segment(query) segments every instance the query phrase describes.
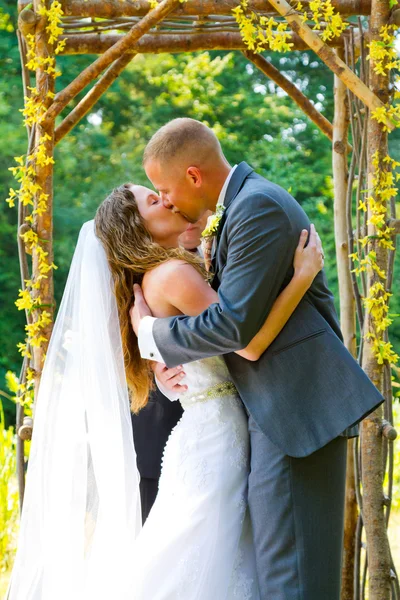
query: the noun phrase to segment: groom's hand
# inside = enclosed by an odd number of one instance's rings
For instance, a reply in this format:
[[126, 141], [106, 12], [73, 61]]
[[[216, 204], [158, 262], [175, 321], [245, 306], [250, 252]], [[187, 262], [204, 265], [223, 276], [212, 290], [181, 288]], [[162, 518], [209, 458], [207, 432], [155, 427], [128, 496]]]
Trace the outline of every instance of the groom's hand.
[[148, 306], [145, 301], [141, 288], [138, 284], [133, 285], [134, 299], [134, 305], [130, 308], [129, 315], [130, 313], [131, 325], [137, 337], [141, 319], [147, 316], [153, 316]]

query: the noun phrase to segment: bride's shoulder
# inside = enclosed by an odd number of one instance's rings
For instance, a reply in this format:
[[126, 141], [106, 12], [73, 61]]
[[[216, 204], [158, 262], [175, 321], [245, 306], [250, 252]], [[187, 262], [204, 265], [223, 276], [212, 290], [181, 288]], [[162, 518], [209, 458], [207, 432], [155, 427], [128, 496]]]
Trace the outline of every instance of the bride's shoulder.
[[143, 278], [143, 290], [154, 291], [161, 290], [167, 285], [169, 286], [175, 282], [180, 281], [183, 274], [187, 275], [191, 270], [195, 271], [194, 267], [185, 261], [180, 259], [172, 259], [162, 263], [148, 272], [146, 272]]
[[160, 264], [156, 267], [146, 272], [143, 278], [143, 282], [147, 281], [147, 282], [155, 280], [159, 281], [159, 280], [172, 275], [177, 272], [182, 270], [186, 266], [190, 266], [186, 261], [179, 259], [174, 258], [164, 262]]

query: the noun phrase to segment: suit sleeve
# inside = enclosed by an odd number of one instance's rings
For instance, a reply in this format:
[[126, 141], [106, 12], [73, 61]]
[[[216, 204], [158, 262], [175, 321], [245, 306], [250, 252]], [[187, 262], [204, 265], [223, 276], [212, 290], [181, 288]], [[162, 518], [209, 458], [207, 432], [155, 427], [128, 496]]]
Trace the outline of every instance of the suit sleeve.
[[288, 217], [278, 202], [265, 195], [258, 194], [241, 201], [239, 206], [232, 205], [226, 222], [228, 247], [226, 264], [224, 268], [219, 289], [219, 304], [213, 304], [201, 314], [195, 317], [183, 316], [154, 320], [152, 333], [155, 343], [166, 365], [170, 367], [207, 357], [229, 353], [246, 347], [263, 324], [277, 296], [288, 273], [293, 272], [292, 266], [294, 253], [298, 243], [298, 236], [293, 231]]

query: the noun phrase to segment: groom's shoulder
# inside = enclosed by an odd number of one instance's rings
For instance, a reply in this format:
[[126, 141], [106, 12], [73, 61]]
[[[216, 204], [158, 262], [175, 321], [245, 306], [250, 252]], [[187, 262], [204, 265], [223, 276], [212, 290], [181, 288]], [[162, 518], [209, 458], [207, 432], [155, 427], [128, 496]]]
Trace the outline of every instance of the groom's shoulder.
[[283, 202], [284, 200], [292, 202], [296, 202], [295, 198], [285, 189], [281, 186], [253, 171], [247, 178], [241, 191], [241, 193], [248, 194], [259, 194], [277, 202]]
[[269, 208], [273, 208], [277, 210], [281, 210], [289, 216], [293, 211], [302, 210], [299, 204], [291, 194], [281, 186], [273, 182], [253, 171], [248, 176], [244, 182], [234, 201], [237, 210], [248, 210], [252, 208], [256, 209]]

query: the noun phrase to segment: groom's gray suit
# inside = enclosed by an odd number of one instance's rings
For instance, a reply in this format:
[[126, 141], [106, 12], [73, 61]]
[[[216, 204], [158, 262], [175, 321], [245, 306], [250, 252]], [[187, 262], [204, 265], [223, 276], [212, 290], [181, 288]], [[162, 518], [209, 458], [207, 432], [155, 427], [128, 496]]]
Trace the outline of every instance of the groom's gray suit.
[[242, 162], [233, 173], [227, 189], [224, 214], [219, 229], [213, 286], [219, 292], [219, 304], [214, 304], [197, 317], [179, 317], [155, 320], [153, 332], [155, 341], [168, 367], [223, 353], [229, 370], [249, 415], [249, 429], [251, 437], [251, 471], [249, 481], [249, 502], [254, 532], [261, 599], [269, 600], [339, 600], [346, 454], [346, 432], [384, 400], [381, 395], [343, 345], [332, 295], [328, 289], [324, 272], [319, 273], [309, 290], [280, 334], [257, 362], [250, 362], [233, 353], [247, 345], [263, 324], [278, 294], [289, 282], [293, 274], [293, 258], [301, 230], [309, 227], [309, 220], [300, 206], [288, 192], [255, 173], [246, 163]]

